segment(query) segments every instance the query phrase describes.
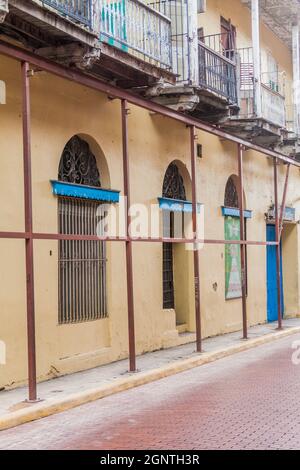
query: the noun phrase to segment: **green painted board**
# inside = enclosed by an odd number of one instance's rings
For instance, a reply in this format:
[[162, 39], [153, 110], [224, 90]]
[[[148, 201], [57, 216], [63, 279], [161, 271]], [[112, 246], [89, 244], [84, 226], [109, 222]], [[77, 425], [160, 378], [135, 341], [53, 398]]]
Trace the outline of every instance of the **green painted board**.
[[[240, 245], [235, 244], [231, 245], [225, 245], [225, 298], [228, 299], [240, 298], [242, 296], [241, 277], [241, 266]], [[225, 236], [225, 240], [240, 240], [240, 219], [237, 217], [226, 216], [224, 219]]]

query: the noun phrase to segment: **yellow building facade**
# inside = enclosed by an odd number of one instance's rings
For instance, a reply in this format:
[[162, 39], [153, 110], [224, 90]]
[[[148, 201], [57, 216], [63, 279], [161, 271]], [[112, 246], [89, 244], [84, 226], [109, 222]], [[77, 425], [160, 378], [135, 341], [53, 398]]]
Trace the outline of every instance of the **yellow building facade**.
[[[42, 71], [37, 70], [30, 79], [33, 212], [33, 232], [58, 234], [58, 197], [53, 194], [50, 180], [57, 180], [61, 156], [68, 141], [76, 135], [87, 143], [96, 160], [102, 187], [123, 191], [121, 118], [120, 101], [101, 93]], [[39, 381], [109, 363], [128, 356], [128, 339], [125, 247], [122, 241], [106, 241], [106, 284], [107, 318], [63, 324], [58, 322], [59, 298], [59, 242], [55, 240], [34, 240], [34, 264], [37, 376]], [[162, 242], [133, 242], [133, 266], [136, 346], [138, 354], [195, 341], [195, 329], [193, 256], [183, 243], [173, 247], [173, 263], [175, 308], [163, 308], [163, 253]], [[168, 165], [175, 162], [183, 179], [187, 200], [191, 200], [190, 136], [188, 128], [183, 124], [130, 104], [128, 121], [131, 203], [144, 205], [149, 209], [162, 195], [163, 182]], [[23, 146], [22, 139], [22, 94], [20, 64], [17, 60], [0, 55], [0, 78], [6, 85], [5, 104], [0, 105], [0, 152], [2, 164], [0, 192], [0, 231], [24, 232]], [[0, 388], [12, 388], [27, 382], [26, 284], [24, 240], [0, 238], [1, 265], [0, 276], [0, 340], [6, 345], [6, 362], [0, 365]], [[238, 174], [237, 144], [197, 130], [197, 143], [202, 145], [202, 157], [197, 159], [197, 199], [201, 206], [205, 239], [224, 240], [224, 217], [222, 210], [228, 177]], [[204, 338], [240, 330], [242, 326], [242, 299], [225, 299], [225, 246], [221, 244], [204, 244], [199, 253], [200, 261], [201, 306], [202, 334]], [[266, 242], [267, 227], [266, 214], [274, 202], [273, 160], [250, 149], [244, 153], [244, 180], [245, 208], [253, 213], [247, 221], [247, 240]], [[299, 224], [300, 211], [299, 168], [291, 166], [286, 203], [287, 207], [295, 209], [294, 220], [284, 223], [282, 242], [284, 317], [296, 316], [300, 313], [299, 266]], [[249, 326], [267, 322], [267, 246], [247, 246], [247, 308]], [[206, 13], [198, 14], [198, 25], [204, 28], [205, 34], [214, 34], [219, 30], [220, 16], [231, 19], [236, 28], [238, 48], [247, 47], [251, 44], [251, 19], [249, 10], [237, 0], [229, 2], [214, 0], [208, 2]], [[266, 53], [270, 50], [287, 77], [292, 81], [292, 60], [290, 50], [263, 23], [261, 27], [262, 48]], [[278, 170], [280, 201], [283, 191], [286, 165], [280, 163]]]

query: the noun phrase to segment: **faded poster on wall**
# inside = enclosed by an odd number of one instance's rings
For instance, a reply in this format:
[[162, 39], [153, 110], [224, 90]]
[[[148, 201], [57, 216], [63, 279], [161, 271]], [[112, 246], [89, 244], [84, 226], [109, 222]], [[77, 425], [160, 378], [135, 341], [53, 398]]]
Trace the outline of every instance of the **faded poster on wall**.
[[[242, 296], [241, 267], [240, 246], [236, 244], [231, 245], [225, 245], [225, 298], [228, 299], [240, 298]], [[225, 216], [225, 240], [240, 240], [240, 219], [236, 217]]]

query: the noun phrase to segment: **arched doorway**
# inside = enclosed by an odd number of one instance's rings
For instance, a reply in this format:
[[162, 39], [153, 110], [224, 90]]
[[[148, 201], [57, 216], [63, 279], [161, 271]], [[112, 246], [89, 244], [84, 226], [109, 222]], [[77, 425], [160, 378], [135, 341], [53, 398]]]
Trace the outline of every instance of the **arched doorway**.
[[[106, 247], [105, 242], [96, 240], [60, 240], [59, 245], [59, 323], [74, 323], [99, 319], [107, 317], [106, 282]], [[100, 188], [101, 181], [96, 159], [90, 148], [88, 142], [75, 134], [67, 143], [62, 153], [59, 165], [58, 180], [82, 186]], [[60, 196], [58, 202], [58, 228], [60, 234], [97, 235], [97, 209], [100, 202], [86, 198]]]

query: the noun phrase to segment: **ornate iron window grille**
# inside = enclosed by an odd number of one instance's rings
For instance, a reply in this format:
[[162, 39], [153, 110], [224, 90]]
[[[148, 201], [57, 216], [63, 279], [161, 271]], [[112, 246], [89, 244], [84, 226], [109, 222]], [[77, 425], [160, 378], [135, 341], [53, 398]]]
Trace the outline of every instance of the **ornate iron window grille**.
[[238, 192], [236, 186], [232, 177], [229, 177], [229, 178], [226, 185], [225, 191], [224, 206], [226, 207], [239, 208]]
[[163, 197], [174, 199], [186, 200], [186, 193], [184, 185], [183, 179], [176, 164], [172, 163], [168, 166], [164, 179], [163, 184], [163, 189], [162, 191]]
[[[59, 240], [59, 324], [94, 320], [107, 317], [106, 284], [106, 245], [104, 241], [70, 240]], [[75, 135], [66, 145], [60, 161], [58, 179], [63, 181], [100, 187], [100, 177], [95, 157], [90, 150], [88, 143]], [[73, 198], [59, 197], [58, 208], [59, 224], [59, 233], [65, 234], [88, 235], [97, 235], [97, 209], [100, 202]]]
[[75, 136], [69, 140], [64, 149], [59, 166], [58, 179], [65, 182], [74, 183], [98, 187], [101, 187], [100, 181], [100, 177], [95, 157], [90, 150], [88, 143], [78, 136]]

